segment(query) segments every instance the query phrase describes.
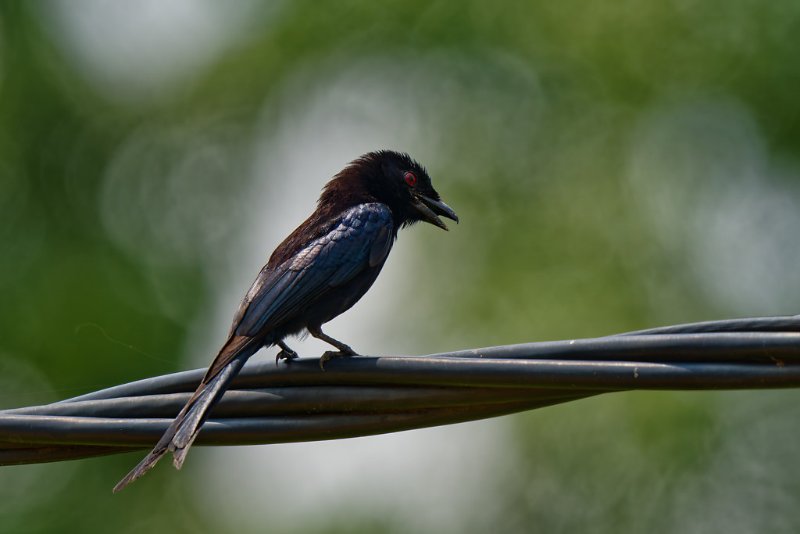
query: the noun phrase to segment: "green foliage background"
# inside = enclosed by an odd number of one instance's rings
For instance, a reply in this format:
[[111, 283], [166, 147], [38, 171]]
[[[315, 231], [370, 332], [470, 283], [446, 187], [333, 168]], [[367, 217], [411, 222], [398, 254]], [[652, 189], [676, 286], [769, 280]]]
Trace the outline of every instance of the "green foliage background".
[[[90, 1], [2, 2], [0, 11], [0, 407], [48, 402], [120, 382], [178, 370], [201, 330], [228, 320], [214, 285], [237, 268], [255, 274], [256, 266], [238, 264], [262, 197], [293, 190], [268, 154], [340, 152], [340, 135], [395, 140], [427, 166], [441, 194], [463, 219], [448, 235], [416, 229], [400, 240], [414, 242], [415, 260], [403, 267], [415, 290], [398, 297], [397, 319], [386, 335], [399, 350], [419, 353], [495, 344], [601, 335], [655, 325], [736, 316], [798, 312], [797, 237], [800, 192], [799, 3], [786, 1], [546, 2], [239, 2], [222, 9], [200, 0], [187, 4], [210, 15], [211, 29], [170, 15], [169, 2], [121, 3], [113, 10]], [[462, 508], [444, 494], [429, 506], [453, 509], [453, 519], [437, 525], [444, 531], [639, 532], [797, 532], [800, 464], [793, 445], [800, 434], [792, 392], [634, 393], [592, 399], [510, 418], [503, 446], [489, 454], [514, 460], [488, 478], [474, 480], [477, 502]], [[165, 467], [117, 497], [109, 489], [138, 456], [0, 469], [0, 532], [177, 532], [264, 531], [276, 526], [229, 516], [196, 496], [194, 472], [203, 469], [202, 452], [180, 476]], [[432, 527], [392, 504], [392, 481], [385, 481], [390, 502], [378, 511], [359, 506], [359, 489], [332, 515], [310, 512], [281, 527], [302, 531], [391, 532]], [[162, 57], [134, 62], [148, 40], [148, 22], [175, 25]], [[266, 502], [301, 498], [263, 481], [254, 488]], [[135, 38], [114, 28], [147, 7]], [[192, 52], [170, 62], [169, 47], [187, 46]], [[356, 149], [333, 158], [333, 169], [360, 154]], [[312, 206], [309, 198], [292, 222], [298, 223]], [[298, 466], [297, 478], [316, 476]]]

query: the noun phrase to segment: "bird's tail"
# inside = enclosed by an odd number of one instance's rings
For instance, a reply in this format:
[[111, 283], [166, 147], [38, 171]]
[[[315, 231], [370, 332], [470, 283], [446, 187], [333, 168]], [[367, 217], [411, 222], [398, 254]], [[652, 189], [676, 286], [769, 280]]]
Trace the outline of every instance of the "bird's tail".
[[177, 470], [181, 468], [187, 454], [210, 410], [222, 396], [233, 378], [237, 375], [249, 357], [253, 355], [261, 345], [254, 342], [252, 338], [234, 335], [222, 349], [197, 389], [178, 414], [150, 453], [114, 487], [113, 492], [118, 492], [153, 468], [160, 459], [168, 452], [173, 452], [173, 463]]

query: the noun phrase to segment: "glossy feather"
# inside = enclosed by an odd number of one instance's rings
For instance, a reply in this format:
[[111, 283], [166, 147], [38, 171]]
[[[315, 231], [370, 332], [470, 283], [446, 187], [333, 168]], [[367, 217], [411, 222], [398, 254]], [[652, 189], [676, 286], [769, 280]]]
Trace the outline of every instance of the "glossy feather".
[[[262, 347], [282, 343], [285, 338], [305, 330], [348, 353], [352, 352], [348, 346], [322, 333], [321, 325], [347, 310], [370, 288], [384, 264], [400, 227], [422, 219], [447, 229], [433, 212], [421, 205], [432, 205], [440, 215], [457, 220], [451, 209], [441, 202], [424, 169], [407, 155], [389, 151], [369, 153], [354, 161], [333, 178], [324, 189], [315, 212], [277, 247], [247, 293], [235, 315], [229, 337], [210, 366], [197, 389], [153, 449], [113, 490], [119, 491], [153, 467], [164, 454], [173, 451], [175, 467], [180, 468], [210, 411], [249, 357]], [[418, 177], [412, 190], [402, 177], [409, 171]]]

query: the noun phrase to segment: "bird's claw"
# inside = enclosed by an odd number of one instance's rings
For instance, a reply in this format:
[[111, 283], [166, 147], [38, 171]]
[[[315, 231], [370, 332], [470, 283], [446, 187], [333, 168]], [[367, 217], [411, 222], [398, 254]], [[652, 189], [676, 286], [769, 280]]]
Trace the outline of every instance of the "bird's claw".
[[319, 364], [322, 371], [326, 371], [325, 370], [324, 364], [334, 358], [345, 357], [350, 357], [356, 355], [355, 351], [351, 350], [333, 351], [327, 351], [320, 357]]
[[277, 353], [275, 362], [277, 366], [280, 360], [284, 360], [288, 363], [295, 359], [299, 358], [298, 354], [294, 350], [288, 349], [283, 349]]

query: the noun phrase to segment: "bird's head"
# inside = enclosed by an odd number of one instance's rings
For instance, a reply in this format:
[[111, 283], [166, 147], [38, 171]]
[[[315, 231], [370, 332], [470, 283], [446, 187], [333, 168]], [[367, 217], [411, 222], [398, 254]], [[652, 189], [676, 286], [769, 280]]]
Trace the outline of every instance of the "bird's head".
[[398, 227], [412, 224], [418, 221], [425, 221], [447, 231], [447, 227], [440, 217], [445, 217], [458, 222], [458, 217], [448, 205], [441, 201], [440, 195], [433, 187], [427, 171], [407, 154], [386, 150], [382, 150], [368, 153], [355, 160], [336, 176], [327, 186], [321, 202], [325, 200], [326, 194], [334, 195], [338, 192], [358, 193], [389, 206]]

